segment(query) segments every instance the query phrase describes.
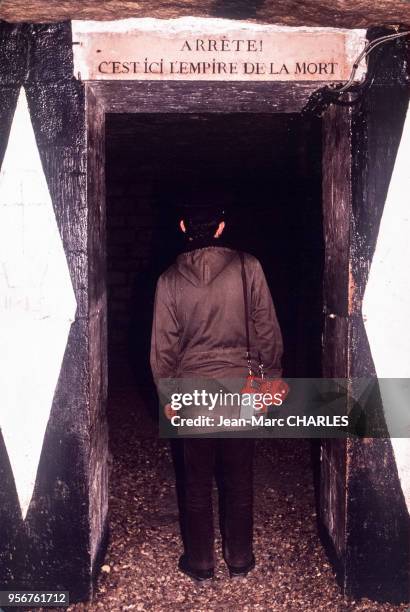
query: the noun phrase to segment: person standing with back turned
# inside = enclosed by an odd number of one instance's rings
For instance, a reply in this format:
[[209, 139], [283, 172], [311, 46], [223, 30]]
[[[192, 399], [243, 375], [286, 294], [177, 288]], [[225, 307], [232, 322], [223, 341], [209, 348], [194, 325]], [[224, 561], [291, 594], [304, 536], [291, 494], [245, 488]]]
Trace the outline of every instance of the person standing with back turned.
[[[187, 239], [185, 249], [176, 260], [158, 279], [155, 298], [150, 360], [154, 380], [160, 394], [161, 381], [181, 377], [197, 377], [219, 379], [236, 377], [245, 380], [247, 372], [246, 339], [244, 320], [244, 300], [240, 258], [237, 251], [224, 245], [221, 238], [225, 226], [223, 210], [202, 203], [192, 206], [180, 221], [180, 227]], [[223, 554], [231, 577], [243, 577], [256, 566], [253, 551], [253, 466], [254, 440], [250, 437], [196, 437], [183, 438], [185, 502], [184, 519], [185, 553], [179, 558], [179, 569], [196, 581], [211, 579], [214, 574], [214, 536], [212, 502], [213, 477], [216, 463], [222, 474], [225, 511], [221, 527], [223, 534]], [[282, 337], [271, 295], [260, 263], [256, 257], [244, 252], [249, 308], [248, 316], [251, 344], [255, 349], [254, 358], [259, 354], [267, 377], [276, 378], [281, 376]], [[168, 419], [174, 413], [168, 403], [163, 410]]]

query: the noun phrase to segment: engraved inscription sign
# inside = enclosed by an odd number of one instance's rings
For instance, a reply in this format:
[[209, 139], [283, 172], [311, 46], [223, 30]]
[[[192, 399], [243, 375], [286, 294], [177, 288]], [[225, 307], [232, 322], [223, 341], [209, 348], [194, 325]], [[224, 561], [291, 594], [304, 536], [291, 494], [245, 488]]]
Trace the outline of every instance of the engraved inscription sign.
[[[355, 59], [365, 45], [365, 32], [361, 30], [347, 30], [327, 28], [294, 28], [250, 23], [219, 19], [184, 18], [172, 20], [164, 20], [147, 18], [105, 22], [73, 21], [74, 63], [75, 76], [84, 80], [154, 80], [287, 81], [344, 81], [348, 79]], [[357, 73], [357, 78], [362, 78], [364, 70], [362, 66]]]

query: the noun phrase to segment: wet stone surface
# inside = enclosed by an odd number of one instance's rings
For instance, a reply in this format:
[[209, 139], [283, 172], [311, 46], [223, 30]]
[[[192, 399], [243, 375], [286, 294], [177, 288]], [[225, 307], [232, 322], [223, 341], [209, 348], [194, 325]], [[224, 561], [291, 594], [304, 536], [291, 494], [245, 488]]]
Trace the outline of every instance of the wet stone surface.
[[396, 606], [363, 600], [356, 602], [343, 600], [338, 586], [317, 534], [310, 442], [306, 440], [258, 440], [255, 462], [255, 513], [254, 546], [257, 563], [256, 569], [243, 580], [230, 580], [222, 557], [217, 521], [215, 516], [217, 566], [214, 581], [198, 586], [177, 570], [177, 562], [182, 550], [180, 538], [173, 466], [168, 442], [156, 438], [156, 426], [139, 407], [143, 401], [134, 387], [125, 384], [111, 390], [110, 407], [112, 463], [110, 489], [110, 543], [101, 569], [93, 602], [71, 605], [69, 611], [101, 610], [110, 611], [130, 610], [155, 611], [175, 610], [202, 612], [239, 610], [246, 611], [313, 611], [318, 610], [341, 611], [390, 611], [408, 610], [408, 605]]

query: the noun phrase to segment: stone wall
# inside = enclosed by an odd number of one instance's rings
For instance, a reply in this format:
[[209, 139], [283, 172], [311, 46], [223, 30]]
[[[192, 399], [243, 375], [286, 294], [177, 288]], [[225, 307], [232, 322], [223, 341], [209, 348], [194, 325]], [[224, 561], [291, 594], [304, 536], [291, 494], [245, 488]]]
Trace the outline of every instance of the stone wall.
[[[118, 351], [123, 352], [127, 346], [127, 336], [130, 326], [133, 307], [138, 306], [132, 304], [134, 279], [143, 273], [148, 268], [150, 260], [153, 256], [152, 247], [152, 238], [154, 226], [158, 220], [154, 210], [152, 201], [144, 183], [144, 177], [139, 173], [135, 172], [133, 182], [129, 176], [121, 178], [121, 172], [125, 168], [116, 166], [116, 161], [109, 157], [107, 163], [115, 164], [108, 169], [110, 177], [107, 187], [107, 249], [108, 253], [107, 268], [108, 295], [109, 305], [109, 352]], [[149, 304], [142, 304], [144, 309], [149, 309]]]
[[295, 375], [320, 375], [320, 365], [322, 240], [320, 178], [320, 122], [312, 123], [295, 115], [209, 115], [108, 116], [106, 142], [108, 273], [108, 335], [110, 364], [130, 354], [149, 376], [148, 355], [155, 284], [159, 274], [171, 263], [182, 245], [176, 210], [178, 202], [194, 197], [193, 192], [205, 188], [209, 182], [216, 182], [228, 205], [226, 238], [231, 244], [255, 254], [262, 261], [274, 298], [285, 337], [287, 369]]

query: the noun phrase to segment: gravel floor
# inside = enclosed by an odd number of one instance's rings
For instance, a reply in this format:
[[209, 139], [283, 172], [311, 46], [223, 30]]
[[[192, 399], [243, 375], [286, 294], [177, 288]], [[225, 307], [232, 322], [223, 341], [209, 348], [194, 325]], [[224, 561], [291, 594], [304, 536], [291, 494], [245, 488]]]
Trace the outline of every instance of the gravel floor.
[[344, 601], [317, 535], [309, 440], [258, 440], [255, 469], [255, 551], [257, 566], [245, 580], [229, 580], [221, 555], [220, 542], [218, 538], [216, 576], [213, 582], [199, 587], [175, 568], [181, 551], [173, 466], [168, 442], [157, 438], [155, 424], [138, 408], [142, 402], [135, 388], [129, 385], [124, 375], [121, 385], [111, 390], [109, 414], [111, 425], [111, 447], [113, 458], [111, 477], [110, 516], [111, 534], [107, 554], [98, 580], [97, 591], [92, 603], [71, 605], [69, 611], [92, 610], [118, 611], [122, 610], [161, 611], [171, 610], [203, 612], [236, 610], [251, 611], [354, 611], [358, 610], [379, 611], [408, 610], [408, 605], [396, 606], [368, 601]]

